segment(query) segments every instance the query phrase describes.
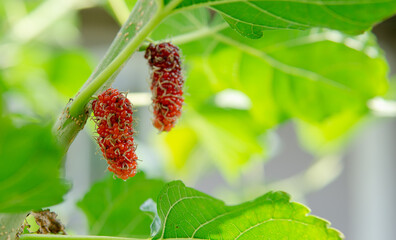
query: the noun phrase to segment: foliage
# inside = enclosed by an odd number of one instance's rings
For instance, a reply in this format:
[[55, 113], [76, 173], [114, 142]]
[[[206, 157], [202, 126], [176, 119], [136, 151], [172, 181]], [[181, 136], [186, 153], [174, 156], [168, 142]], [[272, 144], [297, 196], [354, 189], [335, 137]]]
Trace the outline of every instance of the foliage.
[[[341, 140], [352, 126], [368, 112], [366, 102], [373, 97], [383, 95], [387, 90], [387, 64], [372, 35], [368, 33], [355, 37], [326, 29], [313, 29], [309, 31], [285, 30], [272, 30], [265, 38], [254, 40], [244, 38], [228, 28], [220, 18], [213, 18], [203, 9], [181, 12], [165, 20], [152, 35], [153, 39], [160, 40], [172, 33], [174, 42], [180, 41], [188, 69], [188, 79], [186, 86], [189, 94], [186, 98], [187, 103], [181, 128], [165, 136], [167, 145], [170, 152], [169, 161], [175, 163], [180, 171], [191, 161], [196, 149], [204, 149], [228, 179], [232, 179], [249, 159], [267, 155], [265, 135], [268, 130], [290, 119], [299, 119], [301, 129], [301, 138], [309, 138], [305, 145], [315, 153], [323, 153], [333, 149], [332, 145]], [[183, 44], [186, 35], [201, 31], [207, 29], [208, 33], [202, 37]], [[247, 97], [247, 104], [241, 106], [235, 105], [228, 99], [235, 99], [240, 95]], [[191, 139], [189, 146], [179, 147], [173, 139], [179, 139], [180, 135], [184, 139]], [[179, 26], [177, 22], [183, 22], [185, 26]], [[229, 96], [225, 101], [223, 95]]]
[[[59, 169], [63, 153], [61, 148], [53, 137], [49, 126], [42, 126], [35, 124], [27, 124], [20, 127], [14, 126], [9, 119], [2, 119], [0, 126], [1, 135], [0, 142], [0, 150], [2, 158], [0, 162], [0, 202], [1, 200], [0, 212], [20, 212], [38, 209], [59, 203], [63, 201], [63, 195], [68, 191], [69, 187], [60, 177]], [[39, 139], [41, 144], [33, 144]]]
[[[392, 15], [396, 7], [396, 3], [392, 1], [365, 0], [361, 1], [334, 1], [330, 0], [322, 1], [317, 0], [305, 1], [279, 1], [275, 2], [271, 1], [259, 1], [203, 0], [188, 0], [181, 3], [177, 8], [189, 8], [197, 6], [205, 6], [210, 7], [219, 12], [232, 28], [248, 38], [262, 38], [264, 30], [283, 29], [298, 29], [302, 30], [314, 27], [324, 27], [343, 31], [349, 33], [357, 34], [367, 29], [375, 23], [387, 16]], [[375, 14], [365, 14], [373, 8], [377, 9]], [[172, 4], [173, 0], [165, 0], [165, 3]]]
[[150, 235], [150, 225], [153, 219], [150, 215], [140, 211], [140, 206], [149, 198], [155, 199], [165, 183], [160, 180], [146, 179], [143, 173], [139, 173], [134, 177], [133, 181], [125, 181], [108, 176], [104, 181], [99, 182], [92, 186], [92, 188], [77, 205], [84, 211], [88, 219], [90, 227], [90, 234], [94, 235], [115, 236], [124, 236], [147, 237]]
[[183, 183], [179, 181], [167, 183], [157, 198], [158, 206], [158, 212], [162, 222], [162, 229], [153, 239], [179, 238], [190, 239], [283, 239], [342, 239], [342, 234], [335, 230], [328, 227], [329, 223], [313, 216], [308, 216], [309, 210], [301, 204], [290, 202], [290, 198], [285, 192], [269, 192], [253, 201], [244, 203], [236, 206], [227, 206], [221, 201], [191, 188], [185, 187]]

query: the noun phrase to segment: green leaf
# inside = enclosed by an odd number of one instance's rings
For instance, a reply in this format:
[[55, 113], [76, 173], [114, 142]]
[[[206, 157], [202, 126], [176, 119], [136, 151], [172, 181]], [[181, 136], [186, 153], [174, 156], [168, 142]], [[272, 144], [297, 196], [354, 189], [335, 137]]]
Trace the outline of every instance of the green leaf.
[[[262, 38], [264, 30], [285, 29], [298, 29], [302, 30], [314, 27], [321, 27], [344, 31], [345, 33], [357, 34], [361, 33], [382, 20], [393, 15], [396, 11], [396, 1], [390, 0], [359, 0], [351, 1], [329, 0], [280, 1], [275, 1], [251, 0], [247, 1], [223, 0], [186, 0], [178, 5], [178, 9], [200, 7], [204, 6], [209, 7], [219, 12], [232, 28], [244, 36], [251, 38]], [[164, 0], [165, 4], [175, 2], [172, 0]]]
[[67, 50], [65, 51], [60, 51], [54, 53], [46, 64], [46, 69], [48, 74], [48, 78], [55, 87], [61, 93], [66, 97], [72, 96], [77, 91], [89, 76], [92, 70], [91, 58], [85, 51], [81, 50]]
[[63, 195], [68, 191], [69, 187], [60, 177], [59, 169], [63, 155], [63, 150], [58, 145], [55, 138], [52, 134], [50, 126], [43, 126], [36, 124], [29, 124], [19, 127], [14, 126], [8, 119], [0, 119], [0, 157], [0, 212], [19, 212], [42, 208], [57, 204], [63, 201]]
[[[235, 35], [226, 31], [216, 37], [221, 42], [211, 55], [210, 65], [218, 80], [227, 81], [218, 71], [216, 63], [221, 62], [219, 58], [226, 59], [230, 57], [229, 52], [239, 52], [242, 56], [234, 62], [239, 68], [238, 74], [241, 84], [241, 88], [249, 96], [254, 95], [258, 97], [260, 93], [266, 96], [272, 96], [273, 103], [290, 117], [296, 117], [311, 122], [320, 122], [333, 115], [347, 109], [355, 109], [359, 111], [365, 108], [366, 101], [371, 98], [385, 93], [387, 89], [387, 65], [377, 48], [368, 42], [369, 36], [358, 38], [351, 38], [335, 32], [322, 31], [318, 32], [290, 32], [280, 31], [268, 36], [266, 40], [251, 40], [237, 39]], [[264, 75], [256, 75], [254, 69], [261, 69]], [[224, 44], [235, 48], [224, 50]], [[354, 42], [355, 46], [347, 42]], [[271, 43], [274, 39], [277, 43]], [[263, 110], [262, 114], [267, 114]]]
[[[184, 65], [187, 70], [185, 86], [186, 98], [183, 116], [174, 133], [168, 133], [166, 139], [173, 161], [179, 169], [183, 170], [183, 176], [192, 176], [196, 171], [197, 159], [201, 163], [208, 159], [212, 160], [229, 180], [255, 155], [266, 155], [264, 144], [259, 143], [266, 131], [290, 119], [298, 119], [315, 129], [309, 132], [299, 131], [307, 147], [311, 141], [310, 150], [328, 151], [337, 148], [333, 142], [340, 138], [367, 113], [366, 103], [371, 98], [385, 94], [388, 88], [387, 77], [388, 67], [374, 37], [369, 33], [354, 37], [335, 31], [315, 29], [309, 31], [287, 30], [276, 30], [268, 32], [265, 38], [253, 40], [242, 37], [228, 28], [224, 28], [224, 21], [215, 16], [210, 16], [204, 8], [190, 11], [183, 11], [165, 20], [151, 36], [157, 40], [170, 35], [175, 36], [169, 39], [178, 43], [186, 60]], [[242, 93], [247, 97], [251, 104], [242, 109], [232, 109], [217, 104], [218, 96], [230, 90]], [[178, 144], [178, 137], [187, 138], [188, 140]], [[183, 32], [177, 22], [185, 23]], [[186, 169], [194, 169], [194, 173], [188, 173]], [[197, 158], [195, 152], [203, 153]], [[201, 29], [207, 29], [202, 35]]]
[[[201, 78], [211, 79], [210, 84], [215, 88], [230, 86], [243, 92], [249, 97], [252, 103], [251, 114], [262, 127], [266, 129], [274, 127], [287, 119], [296, 118], [314, 126], [326, 128], [316, 132], [317, 138], [303, 137], [309, 141], [317, 144], [321, 142], [320, 148], [327, 151], [336, 147], [325, 146], [341, 137], [363, 116], [367, 113], [367, 101], [373, 97], [383, 95], [387, 88], [387, 65], [377, 47], [371, 44], [369, 35], [353, 38], [335, 32], [323, 31], [314, 32], [280, 31], [274, 31], [264, 40], [245, 40], [230, 32], [224, 31], [216, 36], [219, 41], [203, 65], [193, 65], [198, 68], [195, 72], [201, 71]], [[308, 135], [308, 131], [300, 131], [301, 135]], [[312, 147], [308, 148], [317, 152], [319, 148]], [[343, 120], [341, 116], [349, 117]], [[318, 142], [318, 138], [324, 139]]]
[[329, 222], [314, 216], [308, 215], [309, 209], [303, 205], [295, 202], [290, 202], [290, 196], [283, 192], [270, 192], [250, 202], [246, 202], [235, 206], [227, 206], [221, 201], [191, 188], [186, 187], [181, 181], [174, 181], [166, 185], [161, 192], [157, 200], [158, 208], [158, 212], [162, 222], [162, 229], [153, 239], [177, 238], [192, 239], [222, 239], [226, 240], [233, 239], [269, 239], [273, 240], [294, 239], [342, 239], [342, 234], [333, 228], [329, 228]]
[[136, 176], [126, 181], [119, 179], [115, 179], [110, 175], [104, 180], [93, 185], [91, 189], [77, 205], [83, 210], [87, 217], [89, 225], [89, 233], [93, 235], [97, 235], [135, 237], [146, 237], [150, 236], [150, 224], [154, 217], [142, 211], [138, 208], [149, 198], [156, 199], [157, 196], [164, 184], [161, 180], [147, 179], [143, 173], [138, 173]]
[[[183, 45], [183, 52], [186, 51], [188, 56], [195, 55], [201, 56], [206, 54], [209, 48], [210, 50], [212, 39], [206, 37], [210, 36], [219, 31], [229, 27], [227, 23], [217, 14], [210, 13], [208, 9], [204, 8], [199, 8], [189, 11], [182, 11], [167, 17], [151, 34], [149, 37], [157, 41], [171, 40], [174, 44]], [[190, 40], [193, 44], [188, 44]]]
[[241, 175], [241, 167], [247, 164], [253, 157], [257, 157], [262, 160], [266, 154], [265, 147], [265, 142], [262, 138], [263, 130], [260, 131], [248, 111], [244, 110], [230, 109], [226, 109], [211, 105], [206, 105], [194, 114], [193, 110], [187, 109], [186, 111], [188, 115], [186, 117], [191, 128], [193, 128], [200, 141], [200, 145], [209, 156], [211, 160], [229, 181], [235, 180], [235, 177]]
[[[167, 134], [161, 134], [162, 139], [167, 146], [167, 161], [171, 164], [166, 164], [167, 170], [178, 172], [185, 172], [182, 177], [192, 177], [190, 173], [192, 168], [196, 173], [197, 165], [201, 161], [191, 161], [187, 162], [196, 148], [199, 141], [198, 137], [194, 129], [187, 125], [183, 119], [177, 124], [179, 125]], [[180, 141], [181, 138], [184, 141]]]

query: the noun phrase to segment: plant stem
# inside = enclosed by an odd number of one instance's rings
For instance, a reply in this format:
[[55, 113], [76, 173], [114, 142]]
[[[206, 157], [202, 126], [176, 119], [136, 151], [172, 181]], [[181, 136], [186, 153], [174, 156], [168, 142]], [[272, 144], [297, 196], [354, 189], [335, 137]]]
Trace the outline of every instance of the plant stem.
[[98, 89], [120, 68], [123, 63], [127, 61], [132, 54], [145, 39], [154, 28], [156, 26], [157, 26], [164, 16], [158, 12], [157, 12], [150, 22], [135, 36], [133, 40], [126, 45], [126, 46], [114, 60], [96, 77], [95, 77], [87, 87], [80, 92], [71, 105], [69, 110], [71, 115], [74, 116], [82, 112], [85, 106], [90, 99], [93, 94], [95, 94]]
[[215, 33], [225, 29], [229, 27], [228, 23], [224, 23], [211, 27], [204, 27], [196, 31], [181, 35], [177, 36], [178, 37], [173, 38], [173, 43], [176, 44], [181, 44], [189, 42], [203, 38], [211, 35]]
[[124, 0], [108, 0], [109, 4], [113, 11], [117, 20], [120, 24], [123, 24], [128, 18], [129, 14], [129, 10]]
[[215, 39], [225, 44], [236, 47], [248, 54], [262, 59], [264, 60], [273, 67], [283, 72], [293, 75], [301, 77], [307, 78], [312, 81], [319, 81], [324, 83], [330, 86], [336, 87], [341, 90], [349, 92], [354, 91], [348, 86], [335, 81], [313, 71], [303, 68], [292, 66], [282, 62], [273, 57], [269, 55], [263, 51], [250, 46], [242, 42], [240, 42], [229, 37], [221, 34], [215, 33], [214, 36]]
[[[99, 75], [95, 77], [87, 87], [81, 91], [70, 106], [70, 115], [75, 116], [83, 112], [85, 106], [92, 96], [121, 66], [125, 62], [126, 62], [138, 47], [153, 30], [170, 12], [174, 9], [169, 5], [163, 9], [158, 9], [156, 14], [153, 17], [134, 38], [130, 41], [120, 53]], [[176, 1], [177, 3], [182, 2], [180, 0]]]
[[[186, 43], [200, 39], [211, 35], [225, 29], [229, 26], [227, 23], [223, 23], [212, 27], [202, 27], [201, 29], [188, 33], [176, 36], [176, 37], [171, 38], [171, 42], [176, 45], [180, 45]], [[139, 51], [145, 51], [149, 44], [147, 43], [143, 43], [139, 49]]]
[[[155, 13], [143, 27], [122, 49], [114, 58], [110, 63], [105, 65], [103, 69], [98, 74], [87, 80], [86, 84], [82, 88], [73, 101], [69, 102], [58, 120], [52, 129], [57, 135], [59, 143], [67, 150], [70, 145], [77, 134], [84, 126], [90, 111], [87, 107], [87, 103], [91, 100], [93, 95], [102, 87], [107, 84], [108, 86], [113, 80], [113, 75], [117, 73], [121, 67], [136, 50], [139, 46], [163, 19], [172, 13], [173, 9], [183, 0], [174, 0], [165, 6], [159, 5], [156, 9]], [[134, 8], [138, 7], [136, 4]]]
[[[108, 236], [100, 236], [70, 235], [64, 235], [44, 234], [24, 234], [20, 236], [20, 240], [71, 240], [142, 240], [146, 239], [135, 238], [112, 237]], [[147, 240], [152, 239], [150, 238], [146, 240]]]

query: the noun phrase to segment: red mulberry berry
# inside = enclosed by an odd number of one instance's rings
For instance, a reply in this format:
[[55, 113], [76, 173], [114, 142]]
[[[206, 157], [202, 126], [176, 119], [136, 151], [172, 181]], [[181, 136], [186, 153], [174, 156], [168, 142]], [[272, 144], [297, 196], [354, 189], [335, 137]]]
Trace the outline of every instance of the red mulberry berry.
[[182, 106], [184, 101], [183, 94], [183, 86], [184, 82], [181, 70], [181, 63], [179, 51], [179, 48], [170, 43], [161, 43], [157, 45], [150, 44], [146, 51], [145, 56], [152, 70], [151, 76], [152, 80], [150, 87], [153, 95], [152, 99], [153, 103], [152, 103], [154, 115], [153, 125], [161, 131], [170, 131], [174, 126], [177, 120], [181, 116]]
[[128, 99], [116, 89], [109, 88], [97, 97], [99, 98], [93, 101], [92, 106], [98, 134], [97, 141], [108, 164], [108, 170], [114, 173], [118, 177], [124, 180], [134, 176], [136, 174], [137, 160], [138, 159], [135, 153], [133, 121], [132, 114], [133, 114], [132, 105]]

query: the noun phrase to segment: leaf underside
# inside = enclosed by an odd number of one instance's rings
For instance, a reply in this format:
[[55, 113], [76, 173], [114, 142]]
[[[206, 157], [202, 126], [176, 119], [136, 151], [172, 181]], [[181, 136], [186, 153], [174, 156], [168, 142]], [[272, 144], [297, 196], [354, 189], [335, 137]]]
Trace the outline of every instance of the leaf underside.
[[42, 126], [35, 124], [28, 124], [21, 127], [16, 127], [7, 119], [0, 119], [1, 126], [0, 145], [0, 212], [18, 212], [34, 210], [49, 206], [54, 205], [63, 201], [63, 196], [68, 190], [70, 186], [61, 179], [59, 169], [63, 155], [63, 151], [58, 145], [55, 138], [52, 134], [50, 126]]

